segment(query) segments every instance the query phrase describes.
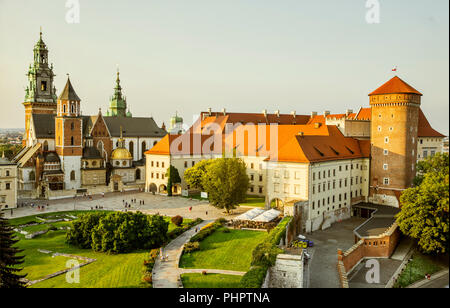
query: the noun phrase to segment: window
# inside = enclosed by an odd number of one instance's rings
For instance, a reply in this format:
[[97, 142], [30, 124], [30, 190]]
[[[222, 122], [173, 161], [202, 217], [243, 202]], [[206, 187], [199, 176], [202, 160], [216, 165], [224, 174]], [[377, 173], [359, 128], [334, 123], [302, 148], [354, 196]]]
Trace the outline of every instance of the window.
[[9, 177], [10, 175], [10, 171], [8, 170], [6, 170], [6, 177]]
[[263, 176], [261, 175], [259, 175], [259, 181], [262, 182], [263, 180]]
[[159, 167], [159, 162], [156, 162], [156, 167], [160, 168]]
[[431, 157], [435, 156], [436, 153], [433, 149], [431, 152]]
[[249, 189], [252, 194], [254, 191], [254, 186], [250, 186], [250, 187]]
[[427, 158], [428, 156], [428, 151], [424, 151], [423, 154], [423, 158]]
[[288, 184], [284, 184], [284, 193], [289, 193], [289, 185]]
[[301, 177], [301, 176], [300, 172], [296, 171], [295, 174], [295, 179], [300, 179]]
[[389, 137], [385, 137], [384, 141], [387, 145], [389, 142]]
[[279, 192], [279, 184], [274, 184], [274, 192], [277, 193]]
[[75, 104], [71, 104], [71, 113], [75, 113]]
[[188, 167], [188, 163], [186, 160], [184, 163], [184, 168], [187, 168]]
[[151, 162], [151, 167], [155, 166], [154, 165], [154, 162], [152, 160]]
[[73, 169], [70, 174], [70, 179], [71, 181], [75, 181], [76, 179], [75, 175], [75, 171]]
[[145, 156], [146, 147], [146, 143], [144, 140], [141, 145], [142, 147], [142, 158], [146, 157]]
[[384, 152], [383, 150], [385, 156], [387, 156], [389, 154], [389, 150], [385, 149], [384, 148]]
[[195, 165], [195, 161], [192, 161], [191, 166], [194, 167]]
[[259, 186], [259, 193], [262, 194], [263, 192], [263, 187]]
[[138, 169], [137, 168], [135, 176], [136, 180], [140, 180], [141, 178], [141, 171], [142, 170]]
[[389, 185], [389, 181], [390, 183], [389, 178], [384, 178], [383, 182], [385, 186], [386, 185]]
[[73, 147], [74, 143], [74, 137], [72, 136], [70, 140], [71, 140], [70, 143]]
[[393, 127], [390, 127], [389, 130], [390, 131], [392, 132], [394, 130]]
[[45, 81], [41, 81], [41, 91], [47, 91], [47, 82]]
[[129, 144], [129, 151], [132, 157], [134, 157], [134, 145], [133, 141], [130, 141]]
[[63, 113], [66, 113], [66, 106], [64, 103], [63, 108]]
[[253, 181], [254, 181], [254, 176], [252, 173], [250, 176], [250, 180]]
[[300, 185], [295, 185], [295, 194], [299, 195], [300, 193]]
[[384, 164], [383, 167], [384, 170], [388, 170], [388, 164]]
[[284, 178], [287, 179], [289, 178], [289, 171], [285, 170], [284, 173]]
[[71, 130], [74, 130], [74, 123], [72, 121], [71, 126]]
[[5, 189], [8, 190], [10, 190], [10, 186], [11, 184], [10, 183], [6, 183]]
[[378, 126], [378, 131], [381, 132], [382, 131], [382, 127], [380, 126]]
[[165, 165], [163, 161], [161, 164], [162, 169], [163, 168], [164, 168]]
[[315, 180], [315, 173], [313, 173], [313, 180]]
[[255, 164], [251, 163], [251, 167], [249, 168], [254, 169], [254, 165]]

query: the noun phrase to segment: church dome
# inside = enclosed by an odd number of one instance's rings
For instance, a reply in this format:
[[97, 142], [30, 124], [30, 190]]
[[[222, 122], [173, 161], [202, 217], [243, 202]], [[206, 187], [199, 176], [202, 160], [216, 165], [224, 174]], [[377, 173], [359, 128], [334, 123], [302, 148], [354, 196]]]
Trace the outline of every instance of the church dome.
[[127, 149], [123, 148], [117, 148], [112, 152], [111, 159], [114, 160], [127, 159], [131, 159], [133, 158], [131, 154]]

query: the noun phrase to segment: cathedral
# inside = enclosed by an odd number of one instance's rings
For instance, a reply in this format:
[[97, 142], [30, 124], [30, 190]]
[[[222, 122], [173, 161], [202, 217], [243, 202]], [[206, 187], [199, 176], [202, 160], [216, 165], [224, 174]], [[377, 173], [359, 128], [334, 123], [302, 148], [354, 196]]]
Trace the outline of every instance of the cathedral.
[[127, 106], [126, 98], [122, 92], [119, 70], [117, 73], [114, 93], [110, 98], [109, 110], [103, 115], [100, 108], [97, 115], [82, 115], [82, 103], [68, 75], [65, 87], [58, 96], [54, 81], [53, 63], [49, 65], [48, 56], [48, 49], [42, 38], [42, 31], [40, 37], [33, 50], [34, 59], [28, 70], [28, 83], [23, 104], [25, 108], [25, 132], [23, 140], [23, 148], [13, 161], [18, 165], [18, 187], [19, 197], [28, 198], [51, 198], [65, 197], [74, 193], [95, 193], [143, 188], [145, 183], [145, 157], [144, 152], [150, 149], [163, 137], [167, 134], [164, 127], [159, 127], [152, 117], [133, 117]]

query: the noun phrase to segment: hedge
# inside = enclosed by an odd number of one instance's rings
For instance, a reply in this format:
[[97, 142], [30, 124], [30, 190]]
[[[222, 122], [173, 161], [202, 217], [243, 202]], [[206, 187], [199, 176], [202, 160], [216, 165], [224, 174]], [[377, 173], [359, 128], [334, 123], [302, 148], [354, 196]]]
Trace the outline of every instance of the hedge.
[[172, 230], [169, 232], [168, 233], [168, 237], [170, 240], [174, 239], [183, 233], [195, 226], [199, 224], [204, 221], [200, 218], [198, 218], [194, 220], [181, 227], [177, 227]]
[[269, 234], [261, 243], [256, 246], [252, 253], [252, 268], [242, 277], [241, 282], [242, 287], [247, 288], [260, 288], [263, 283], [269, 268], [274, 265], [278, 254], [283, 253], [283, 250], [277, 247], [282, 238], [286, 236], [286, 226], [291, 221], [291, 217], [285, 217]]
[[200, 242], [216, 231], [217, 229], [221, 228], [226, 221], [225, 219], [221, 218], [220, 218], [215, 221], [205, 226], [195, 235], [190, 239], [190, 242]]

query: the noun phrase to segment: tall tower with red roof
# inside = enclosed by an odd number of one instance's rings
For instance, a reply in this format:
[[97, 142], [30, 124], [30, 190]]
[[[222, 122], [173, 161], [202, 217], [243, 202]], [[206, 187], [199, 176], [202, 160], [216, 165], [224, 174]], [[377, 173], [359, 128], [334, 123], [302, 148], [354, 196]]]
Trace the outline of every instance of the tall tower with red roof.
[[390, 80], [369, 95], [372, 112], [371, 131], [371, 155], [370, 200], [375, 203], [400, 207], [399, 198], [402, 191], [412, 186], [413, 180], [416, 174], [418, 131], [419, 114], [422, 94], [397, 76]]

